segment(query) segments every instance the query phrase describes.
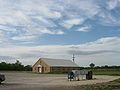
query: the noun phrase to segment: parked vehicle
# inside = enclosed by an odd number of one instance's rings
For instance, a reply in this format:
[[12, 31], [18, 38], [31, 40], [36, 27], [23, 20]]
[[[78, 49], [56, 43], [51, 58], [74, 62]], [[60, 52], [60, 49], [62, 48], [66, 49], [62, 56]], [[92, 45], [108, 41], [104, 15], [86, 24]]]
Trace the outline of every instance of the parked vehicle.
[[93, 72], [90, 70], [72, 70], [72, 71], [68, 73], [68, 80], [72, 81], [70, 80], [76, 80], [76, 78], [79, 82], [80, 78], [82, 81], [83, 79], [90, 80], [93, 78]]
[[5, 81], [5, 75], [1, 74], [0, 75], [0, 85], [2, 81]]

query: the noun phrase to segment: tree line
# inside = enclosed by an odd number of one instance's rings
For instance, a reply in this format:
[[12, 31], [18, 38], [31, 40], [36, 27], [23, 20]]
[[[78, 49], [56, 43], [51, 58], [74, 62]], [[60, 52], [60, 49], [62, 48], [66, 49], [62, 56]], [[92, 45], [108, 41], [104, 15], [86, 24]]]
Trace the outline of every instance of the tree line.
[[[32, 71], [32, 66], [30, 65], [25, 65], [27, 66], [22, 65], [22, 63], [18, 60], [17, 59], [15, 63], [11, 63], [1, 62], [0, 65], [0, 71]], [[95, 64], [94, 63], [90, 63], [89, 66], [90, 67], [81, 67], [81, 69], [120, 69], [120, 66], [107, 66], [109, 65], [101, 66], [95, 66]]]
[[0, 70], [3, 71], [1, 70], [6, 71], [32, 71], [32, 66], [30, 65], [25, 65], [27, 66], [21, 65], [23, 64], [19, 61], [17, 59], [15, 63], [11, 63], [1, 62], [0, 65]]
[[95, 64], [94, 63], [90, 63], [89, 66], [91, 66], [86, 68], [88, 68], [101, 69], [120, 69], [120, 66], [114, 66], [116, 65], [112, 66], [107, 65], [101, 66], [95, 66]]
[[109, 66], [111, 65], [98, 66], [97, 67], [94, 63], [90, 63], [89, 66], [90, 67], [81, 67], [81, 69], [120, 69], [120, 65], [116, 66], [118, 65]]

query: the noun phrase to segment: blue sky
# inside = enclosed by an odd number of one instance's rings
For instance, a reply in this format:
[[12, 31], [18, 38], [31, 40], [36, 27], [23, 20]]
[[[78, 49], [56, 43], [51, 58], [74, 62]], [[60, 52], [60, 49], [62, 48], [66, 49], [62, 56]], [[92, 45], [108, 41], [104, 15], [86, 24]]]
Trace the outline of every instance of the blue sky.
[[98, 65], [120, 65], [120, 56], [119, 58], [120, 50], [120, 0], [64, 0], [10, 0], [0, 0], [0, 61], [13, 62], [18, 59], [24, 64], [33, 64], [39, 57], [58, 58], [68, 59], [71, 60], [72, 58], [72, 54], [75, 53], [76, 57], [76, 63], [81, 66], [88, 66], [92, 62]]

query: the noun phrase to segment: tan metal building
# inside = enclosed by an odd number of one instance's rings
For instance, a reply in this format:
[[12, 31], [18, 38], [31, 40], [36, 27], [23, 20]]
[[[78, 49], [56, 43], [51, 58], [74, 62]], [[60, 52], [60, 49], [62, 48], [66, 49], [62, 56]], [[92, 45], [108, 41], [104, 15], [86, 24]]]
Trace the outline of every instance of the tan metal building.
[[80, 67], [76, 64], [70, 60], [56, 59], [42, 58], [40, 58], [33, 66], [32, 68], [33, 72], [42, 73], [61, 73], [68, 72], [72, 70], [80, 70]]

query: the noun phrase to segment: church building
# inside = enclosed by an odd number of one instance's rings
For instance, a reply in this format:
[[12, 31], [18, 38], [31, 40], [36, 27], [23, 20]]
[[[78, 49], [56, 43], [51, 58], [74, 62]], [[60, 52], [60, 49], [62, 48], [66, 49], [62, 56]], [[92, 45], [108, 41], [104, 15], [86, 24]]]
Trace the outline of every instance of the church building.
[[72, 70], [80, 70], [80, 67], [76, 64], [70, 60], [56, 59], [45, 58], [41, 58], [33, 65], [32, 70], [33, 72], [40, 73], [67, 73]]

